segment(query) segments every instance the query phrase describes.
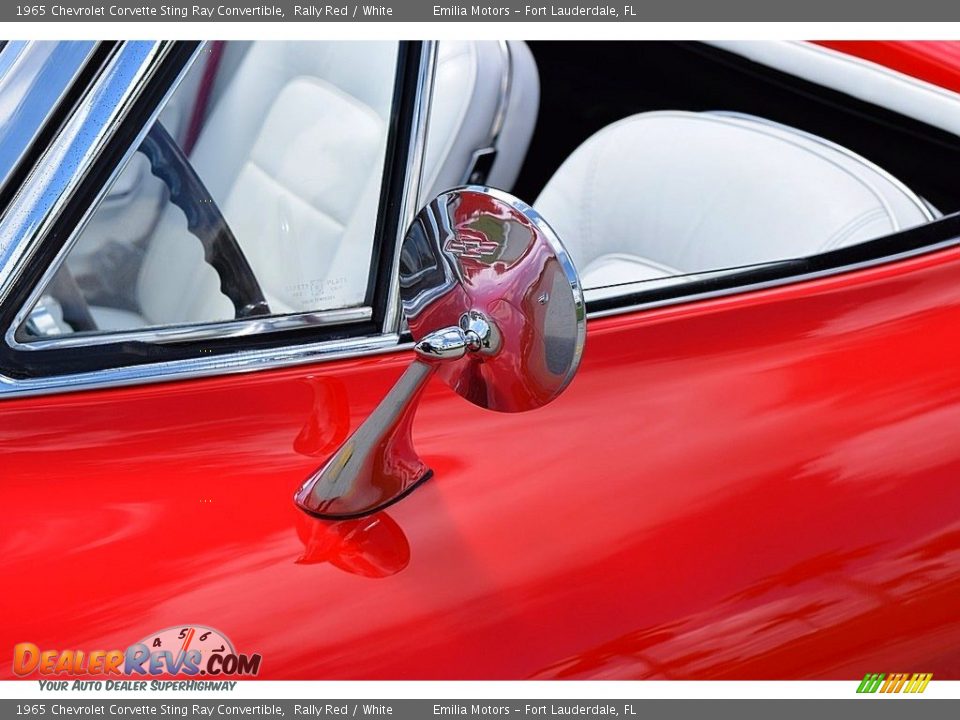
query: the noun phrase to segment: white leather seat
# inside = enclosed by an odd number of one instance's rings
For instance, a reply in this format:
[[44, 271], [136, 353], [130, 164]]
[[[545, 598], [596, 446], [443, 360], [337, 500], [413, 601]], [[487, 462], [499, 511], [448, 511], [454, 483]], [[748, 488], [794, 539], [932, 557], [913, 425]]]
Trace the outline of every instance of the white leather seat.
[[893, 177], [865, 159], [823, 139], [785, 126], [746, 115], [664, 111], [638, 114], [604, 128], [582, 144], [556, 172], [534, 204], [564, 241], [587, 289], [806, 256], [857, 243], [929, 221], [934, 214], [923, 201]]
[[[397, 46], [394, 42], [253, 42], [243, 56], [232, 79], [219, 91], [190, 159], [234, 233], [256, 275], [274, 315], [361, 305], [366, 291], [391, 107]], [[540, 87], [532, 55], [523, 43], [472, 42], [442, 42], [439, 49], [434, 104], [422, 186], [432, 192], [462, 183], [472, 167], [474, 152], [495, 142], [498, 152], [488, 182], [509, 187], [519, 170], [536, 118]], [[217, 274], [204, 262], [199, 241], [187, 232], [183, 212], [170, 205], [164, 212], [150, 240], [136, 286], [140, 315], [117, 309], [90, 308], [101, 330], [233, 319], [233, 307], [219, 289]]]

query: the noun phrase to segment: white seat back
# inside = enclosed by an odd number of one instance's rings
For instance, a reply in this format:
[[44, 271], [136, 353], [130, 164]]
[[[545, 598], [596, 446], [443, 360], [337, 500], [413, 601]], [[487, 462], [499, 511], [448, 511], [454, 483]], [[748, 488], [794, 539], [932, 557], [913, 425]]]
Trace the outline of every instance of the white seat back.
[[822, 139], [782, 125], [743, 115], [665, 111], [639, 114], [610, 125], [584, 142], [559, 168], [535, 204], [563, 239], [588, 288], [620, 283], [803, 257], [868, 240], [928, 221], [933, 214], [914, 193], [869, 161]]

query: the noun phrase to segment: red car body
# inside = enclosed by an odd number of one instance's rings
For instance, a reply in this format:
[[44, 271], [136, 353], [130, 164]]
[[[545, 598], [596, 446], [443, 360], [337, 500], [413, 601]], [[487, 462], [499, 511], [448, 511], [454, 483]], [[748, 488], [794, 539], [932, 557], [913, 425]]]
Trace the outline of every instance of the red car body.
[[[3, 534], [0, 538], [0, 675], [10, 678], [13, 645], [28, 641], [42, 648], [121, 649], [160, 628], [193, 623], [217, 627], [242, 651], [263, 654], [260, 679], [427, 679], [600, 678], [740, 679], [859, 678], [869, 671], [906, 670], [960, 678], [960, 452], [960, 249], [955, 248], [775, 288], [589, 320], [583, 365], [567, 392], [547, 407], [513, 416], [475, 408], [435, 380], [427, 390], [414, 424], [414, 444], [436, 475], [411, 496], [374, 517], [336, 523], [310, 518], [293, 506], [292, 493], [371, 411], [412, 358], [408, 351], [259, 373], [4, 401], [1, 411]], [[888, 43], [880, 59], [924, 76], [911, 44]], [[930, 80], [942, 83], [949, 53], [929, 44]]]

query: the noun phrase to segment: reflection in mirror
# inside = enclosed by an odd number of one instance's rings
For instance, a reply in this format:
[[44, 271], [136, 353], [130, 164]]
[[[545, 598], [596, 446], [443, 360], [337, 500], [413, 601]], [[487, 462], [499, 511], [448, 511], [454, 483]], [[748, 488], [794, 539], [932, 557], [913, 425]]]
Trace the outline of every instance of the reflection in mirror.
[[406, 236], [401, 257], [401, 296], [408, 325], [415, 340], [422, 341], [437, 328], [460, 326], [463, 314], [470, 311], [484, 318], [499, 338], [495, 352], [470, 353], [437, 369], [440, 376], [463, 397], [484, 408], [512, 412], [532, 409], [548, 403], [562, 391], [575, 373], [582, 351], [585, 332], [584, 305], [577, 275], [559, 239], [539, 214], [521, 201], [490, 188], [466, 188], [441, 194], [420, 213]]

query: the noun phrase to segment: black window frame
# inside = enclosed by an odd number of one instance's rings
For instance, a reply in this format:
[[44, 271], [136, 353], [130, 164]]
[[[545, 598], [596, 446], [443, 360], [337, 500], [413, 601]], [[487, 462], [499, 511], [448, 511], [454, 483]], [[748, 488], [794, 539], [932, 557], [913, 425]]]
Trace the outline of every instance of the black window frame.
[[[217, 336], [215, 332], [199, 339], [165, 339], [157, 341], [125, 337], [123, 332], [96, 334], [91, 344], [73, 343], [68, 347], [17, 348], [5, 342], [0, 343], [0, 373], [14, 382], [88, 373], [112, 369], [230, 355], [240, 352], [265, 350], [383, 335], [393, 287], [392, 276], [408, 166], [419, 94], [423, 43], [419, 41], [399, 41], [395, 77], [394, 96], [388, 130], [383, 177], [365, 301], [372, 311], [372, 318], [327, 325], [310, 325], [245, 334]], [[0, 325], [6, 333], [68, 241], [74, 236], [77, 226], [181, 73], [187, 68], [202, 42], [177, 40], [139, 94], [132, 109], [95, 160], [92, 167], [15, 283], [0, 309]], [[77, 88], [64, 97], [64, 118], [86, 88]], [[33, 148], [35, 161], [46, 147]], [[94, 74], [83, 78], [89, 83]]]

